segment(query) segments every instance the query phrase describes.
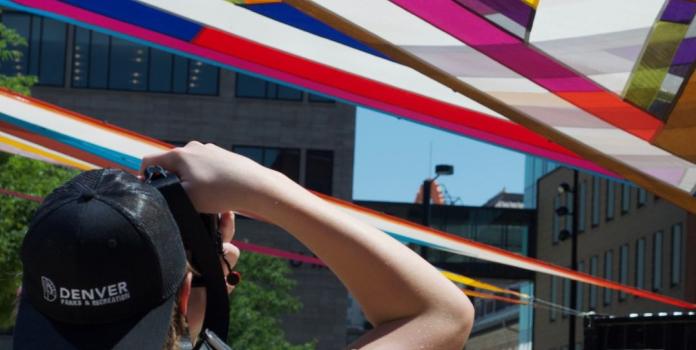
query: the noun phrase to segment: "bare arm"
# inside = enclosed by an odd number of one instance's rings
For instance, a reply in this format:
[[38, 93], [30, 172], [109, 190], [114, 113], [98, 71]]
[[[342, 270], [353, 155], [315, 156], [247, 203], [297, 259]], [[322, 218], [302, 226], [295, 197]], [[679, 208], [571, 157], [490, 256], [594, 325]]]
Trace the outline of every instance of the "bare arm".
[[143, 166], [158, 164], [178, 173], [194, 203], [200, 211], [209, 212], [236, 210], [257, 215], [285, 229], [306, 245], [329, 266], [362, 305], [366, 315], [375, 328], [354, 344], [354, 348], [392, 348], [461, 349], [467, 338], [473, 321], [473, 309], [467, 297], [434, 268], [406, 247], [371, 226], [362, 223], [336, 209], [277, 172], [264, 168], [245, 158], [214, 146], [191, 143], [185, 148], [144, 159]]

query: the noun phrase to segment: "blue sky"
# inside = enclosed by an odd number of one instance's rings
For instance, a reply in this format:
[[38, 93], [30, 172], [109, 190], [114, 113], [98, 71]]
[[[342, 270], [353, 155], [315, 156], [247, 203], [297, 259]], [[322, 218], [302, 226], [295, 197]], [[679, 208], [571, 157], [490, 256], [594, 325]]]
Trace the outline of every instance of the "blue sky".
[[455, 175], [442, 177], [438, 181], [446, 186], [451, 196], [462, 198], [458, 204], [469, 205], [480, 205], [505, 187], [508, 192], [522, 193], [524, 173], [524, 155], [457, 135], [358, 107], [357, 116], [353, 198], [357, 200], [377, 200], [403, 202], [412, 202], [421, 183], [427, 177], [433, 175], [434, 165], [444, 163], [454, 165]]

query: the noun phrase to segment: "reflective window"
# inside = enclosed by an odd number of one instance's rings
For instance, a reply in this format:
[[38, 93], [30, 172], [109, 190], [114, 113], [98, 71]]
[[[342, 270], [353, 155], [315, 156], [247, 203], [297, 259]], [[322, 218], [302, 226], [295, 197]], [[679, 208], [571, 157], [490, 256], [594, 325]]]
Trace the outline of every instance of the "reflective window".
[[[550, 299], [551, 303], [556, 304], [558, 303], [557, 296], [557, 283], [558, 277], [554, 276], [550, 276]], [[557, 308], [553, 307], [549, 309], [549, 316], [551, 321], [552, 321], [556, 320], [557, 316]]]
[[592, 197], [592, 203], [591, 222], [592, 226], [596, 226], [599, 224], [600, 218], [600, 179], [596, 177], [593, 178]]
[[635, 257], [635, 287], [640, 289], [644, 289], [645, 287], [645, 238], [641, 238], [636, 242]]
[[[620, 247], [619, 256], [619, 283], [626, 285], [628, 284], [629, 262], [629, 244], [625, 244]], [[628, 294], [622, 290], [619, 294], [619, 300], [625, 300]]]
[[671, 275], [670, 282], [671, 286], [677, 286], [681, 284], [683, 247], [683, 241], [682, 224], [676, 224], [672, 226], [671, 241], [672, 245], [671, 260]]
[[244, 98], [253, 98], [279, 100], [297, 101], [301, 101], [303, 96], [302, 91], [251, 76], [240, 73], [236, 73], [236, 96]]
[[[595, 310], [597, 307], [597, 285], [589, 285], [589, 298], [588, 305], [591, 310]], [[590, 267], [589, 274], [593, 276], [597, 276], [598, 270], [598, 258], [596, 255], [591, 257], [590, 262]]]
[[263, 147], [235, 146], [234, 151], [251, 159], [262, 165], [275, 170], [284, 174], [289, 178], [296, 182], [299, 182], [299, 174], [300, 154], [299, 149], [293, 149], [277, 148]]
[[655, 291], [662, 289], [662, 263], [663, 239], [663, 235], [662, 231], [654, 232], [653, 239], [653, 267], [652, 272], [653, 276], [652, 283], [653, 281], [652, 288]]
[[630, 208], [631, 186], [627, 184], [622, 184], [621, 187], [621, 213], [623, 214], [627, 213], [631, 209]]
[[615, 187], [613, 181], [607, 180], [606, 183], [606, 220], [608, 221], [614, 219], [614, 214], [616, 202], [615, 201]]
[[647, 199], [647, 192], [645, 189], [641, 188], [638, 189], [637, 203], [638, 207], [640, 207], [644, 205], [646, 203]]
[[75, 28], [74, 39], [72, 79], [72, 86], [79, 88], [96, 88], [120, 90], [213, 95], [218, 94], [218, 77], [219, 69], [195, 60], [191, 60], [122, 39], [102, 34], [81, 28]]
[[0, 74], [11, 76], [18, 75], [34, 75], [38, 77], [38, 84], [45, 85], [62, 86], [64, 83], [65, 71], [67, 26], [63, 23], [50, 19], [17, 12], [2, 12], [0, 19], [5, 26], [14, 30], [27, 41], [27, 46], [13, 47], [11, 48], [20, 52], [22, 56], [12, 61], [0, 61]]
[[308, 96], [309, 103], [310, 102], [330, 103], [332, 103], [336, 102], [333, 99], [309, 93]]
[[[605, 252], [604, 261], [604, 279], [611, 281], [613, 280], [613, 250], [609, 250]], [[604, 288], [604, 305], [610, 305], [612, 300], [612, 289]]]
[[317, 150], [308, 150], [307, 153], [305, 179], [305, 186], [309, 189], [322, 193], [332, 195], [333, 167], [334, 156], [333, 151]]
[[[564, 277], [563, 282], [563, 306], [568, 309], [570, 308], [571, 292], [571, 280]], [[568, 311], [564, 310], [562, 314], [563, 318], [567, 318], [569, 314]]]

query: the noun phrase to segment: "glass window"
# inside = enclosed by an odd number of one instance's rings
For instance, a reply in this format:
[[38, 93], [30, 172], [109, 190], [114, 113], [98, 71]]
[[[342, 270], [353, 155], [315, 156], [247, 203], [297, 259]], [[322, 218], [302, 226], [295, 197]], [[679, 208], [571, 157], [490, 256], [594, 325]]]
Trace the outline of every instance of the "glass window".
[[[591, 310], [595, 310], [597, 307], [597, 285], [590, 285], [589, 288], [589, 305], [588, 305]], [[590, 269], [589, 273], [593, 276], [597, 276], [598, 262], [598, 258], [596, 255], [591, 257], [590, 262]]]
[[188, 90], [188, 76], [189, 66], [190, 60], [178, 56], [174, 58], [173, 78], [172, 76], [173, 84], [173, 92], [178, 93], [186, 93]]
[[637, 203], [638, 207], [640, 207], [644, 205], [646, 203], [647, 199], [647, 192], [645, 189], [641, 188], [638, 189]]
[[[31, 46], [11, 46], [10, 48], [21, 53], [21, 57], [16, 58], [13, 60], [4, 60], [0, 62], [2, 66], [0, 72], [5, 75], [12, 76], [20, 74], [21, 75], [26, 75], [29, 73], [28, 66], [28, 62], [31, 60], [30, 55], [30, 50]], [[10, 12], [2, 13], [2, 21], [5, 26], [14, 30], [21, 36], [26, 39], [28, 43], [31, 43], [31, 16], [26, 14]]]
[[[41, 43], [38, 74], [39, 78], [38, 84], [53, 85], [61, 86], [64, 85], [66, 52], [66, 44], [67, 28], [66, 24], [47, 18], [41, 18], [42, 22], [41, 35]], [[34, 21], [38, 22], [41, 17], [34, 17]], [[35, 54], [31, 57], [39, 57], [39, 54]], [[33, 32], [33, 37], [37, 34]]]
[[248, 75], [237, 73], [236, 76], [236, 97], [255, 98], [266, 98], [266, 81]]
[[607, 180], [606, 183], [606, 220], [608, 221], [614, 219], [615, 201], [615, 189], [613, 181]]
[[301, 101], [303, 96], [302, 91], [251, 76], [240, 73], [236, 73], [236, 97], [249, 98], [271, 99], [284, 100]]
[[624, 214], [629, 212], [630, 208], [631, 186], [627, 184], [622, 184], [621, 189], [621, 213]]
[[219, 69], [213, 66], [170, 54], [160, 50], [151, 48], [118, 38], [113, 37], [81, 28], [75, 28], [74, 39], [73, 73], [72, 86], [78, 88], [105, 88], [119, 90], [184, 93], [193, 94], [216, 95], [218, 91], [218, 81]]
[[114, 37], [111, 41], [109, 80], [109, 89], [142, 91], [146, 88], [148, 60], [149, 57], [147, 47]]
[[641, 289], [645, 289], [645, 238], [641, 238], [636, 242], [635, 267], [635, 287]]
[[556, 209], [560, 208], [561, 199], [559, 194], [556, 194], [554, 198], [554, 207], [553, 205], [554, 210], [552, 214], [552, 242], [553, 244], [557, 244], [559, 240], [559, 217], [556, 213]]
[[277, 86], [277, 90], [276, 94], [275, 99], [283, 100], [296, 101], [301, 101], [303, 96], [302, 91], [292, 88], [280, 85], [274, 84]]
[[[604, 278], [609, 281], [613, 280], [613, 253], [612, 249], [605, 252], [604, 261]], [[604, 288], [604, 305], [610, 305], [612, 298], [612, 289]]]
[[234, 146], [234, 151], [251, 159], [262, 165], [275, 170], [284, 174], [289, 178], [296, 182], [299, 182], [299, 173], [300, 153], [298, 149], [271, 148], [267, 147]]
[[[584, 297], [585, 283], [576, 282], [577, 290], [577, 294], [576, 309], [579, 310], [584, 310]], [[585, 265], [584, 261], [579, 261], [578, 264], [578, 271], [581, 272], [585, 272]]]
[[[571, 280], [564, 277], [563, 282], [563, 306], [568, 309], [570, 308], [571, 292]], [[569, 314], [567, 310], [563, 310], [565, 311], [562, 314], [563, 318], [567, 318]]]
[[107, 35], [90, 31], [91, 41], [89, 48], [89, 59], [88, 63], [89, 69], [89, 78], [87, 87], [108, 89], [109, 70], [110, 58], [109, 52], [111, 44], [111, 37]]
[[[550, 299], [551, 303], [556, 304], [558, 303], [557, 296], [557, 283], [558, 277], [554, 276], [550, 276]], [[551, 321], [552, 321], [556, 320], [557, 316], [557, 308], [551, 308], [549, 311], [549, 316]]]
[[192, 94], [211, 95], [217, 94], [218, 88], [218, 68], [211, 65], [204, 64], [203, 62], [197, 61], [191, 61], [190, 63], [188, 92]]
[[663, 235], [662, 231], [654, 232], [653, 239], [653, 267], [652, 271], [653, 277], [652, 281], [653, 283], [652, 288], [655, 292], [662, 288], [662, 261], [663, 239]]
[[[619, 266], [619, 283], [626, 285], [628, 284], [629, 263], [628, 259], [629, 259], [629, 244], [625, 244], [620, 247]], [[619, 300], [621, 301], [626, 299], [627, 295], [623, 290], [619, 294]]]
[[596, 226], [599, 224], [600, 220], [600, 179], [596, 177], [593, 178], [592, 199], [592, 215], [591, 220], [592, 226]]
[[155, 92], [167, 92], [172, 91], [173, 75], [173, 55], [159, 50], [151, 50], [149, 62], [149, 70], [150, 78], [148, 84], [148, 90]]
[[318, 192], [330, 195], [332, 194], [333, 168], [334, 155], [333, 151], [317, 150], [307, 150], [307, 156], [305, 178], [305, 184], [307, 188]]
[[332, 103], [336, 102], [333, 99], [309, 93], [308, 96], [308, 100], [311, 102]]
[[672, 226], [671, 243], [672, 243], [671, 262], [671, 273], [670, 282], [671, 286], [677, 286], [681, 283], [682, 267], [682, 257], [683, 241], [682, 224], [676, 224]]
[[578, 232], [585, 232], [586, 212], [586, 203], [587, 189], [587, 185], [586, 181], [582, 181], [579, 185], [578, 193], [579, 197], [578, 202], [579, 206], [578, 211]]
[[22, 56], [11, 61], [0, 61], [0, 73], [11, 76], [18, 75], [34, 75], [38, 77], [38, 85], [56, 85], [60, 86], [64, 85], [65, 70], [67, 25], [54, 20], [17, 12], [3, 12], [1, 19], [3, 24], [9, 28], [13, 29], [27, 41], [27, 46], [11, 47], [11, 49], [19, 51]]

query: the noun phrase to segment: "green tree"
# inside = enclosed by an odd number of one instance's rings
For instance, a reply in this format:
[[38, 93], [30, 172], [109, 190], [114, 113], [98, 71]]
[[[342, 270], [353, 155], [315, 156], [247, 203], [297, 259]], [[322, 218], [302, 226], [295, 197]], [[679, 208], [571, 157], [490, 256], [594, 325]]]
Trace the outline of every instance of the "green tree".
[[[12, 325], [12, 313], [16, 296], [16, 292], [21, 282], [21, 263], [19, 257], [19, 249], [29, 221], [39, 204], [28, 200], [6, 196], [2, 195], [0, 199], [0, 328], [6, 328]], [[43, 197], [55, 188], [75, 175], [79, 171], [21, 157], [0, 154], [0, 188]]]
[[310, 350], [315, 348], [314, 342], [296, 345], [291, 344], [285, 339], [285, 335], [280, 327], [279, 318], [283, 315], [299, 311], [302, 306], [300, 302], [290, 294], [295, 285], [295, 281], [289, 278], [290, 269], [287, 262], [271, 257], [250, 253], [242, 253], [236, 269], [242, 273], [243, 279], [231, 296], [231, 315], [229, 336], [230, 344], [234, 349], [263, 350], [269, 349], [288, 350]]
[[[21, 36], [15, 31], [0, 23], [0, 66], [8, 64], [13, 64], [21, 59], [22, 53], [17, 48], [27, 45], [26, 39]], [[22, 94], [29, 95], [31, 86], [36, 83], [37, 79], [35, 76], [26, 76], [22, 75], [10, 76], [0, 74], [0, 87], [4, 87]]]

